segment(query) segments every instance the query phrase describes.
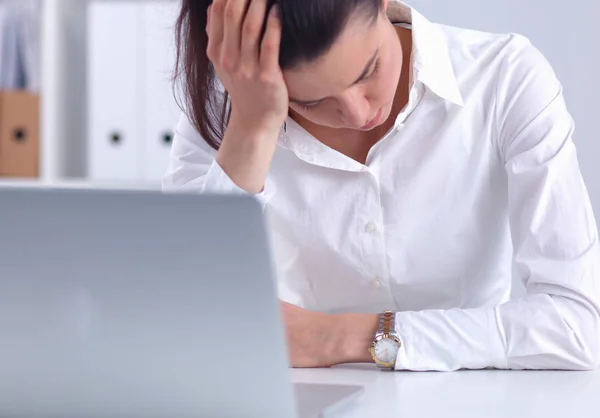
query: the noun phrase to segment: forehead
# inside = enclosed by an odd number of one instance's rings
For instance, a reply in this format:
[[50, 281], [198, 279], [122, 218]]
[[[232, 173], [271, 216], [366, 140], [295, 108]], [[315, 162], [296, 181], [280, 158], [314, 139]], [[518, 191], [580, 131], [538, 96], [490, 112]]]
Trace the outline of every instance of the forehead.
[[348, 22], [344, 30], [329, 51], [314, 61], [303, 63], [291, 69], [284, 71], [285, 80], [291, 97], [301, 101], [308, 101], [326, 97], [331, 97], [341, 93], [354, 83], [361, 74], [369, 61], [380, 46], [380, 36], [379, 19], [374, 23], [365, 21], [361, 19], [353, 19]]

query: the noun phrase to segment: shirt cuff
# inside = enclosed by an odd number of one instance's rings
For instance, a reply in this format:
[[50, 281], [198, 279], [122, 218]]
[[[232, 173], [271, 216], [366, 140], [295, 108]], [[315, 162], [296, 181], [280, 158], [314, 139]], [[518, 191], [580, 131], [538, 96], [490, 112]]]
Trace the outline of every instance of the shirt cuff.
[[[225, 172], [215, 159], [206, 175], [202, 191], [202, 193], [227, 194], [241, 194], [248, 195], [249, 193], [237, 186]], [[272, 185], [268, 178], [262, 192], [257, 194], [252, 194], [252, 196], [256, 198], [264, 209], [272, 197]]]
[[503, 344], [497, 333], [496, 312], [494, 308], [484, 308], [469, 310], [433, 310], [417, 312], [402, 312], [396, 314], [396, 331], [402, 344], [397, 355], [396, 370], [425, 371], [450, 371], [465, 369], [505, 368], [506, 362], [506, 357]]

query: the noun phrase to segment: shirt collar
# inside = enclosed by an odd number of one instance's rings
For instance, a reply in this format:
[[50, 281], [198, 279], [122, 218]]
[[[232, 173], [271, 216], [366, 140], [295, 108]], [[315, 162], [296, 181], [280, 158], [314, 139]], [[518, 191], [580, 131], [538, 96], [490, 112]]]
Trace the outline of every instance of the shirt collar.
[[[365, 170], [364, 165], [327, 146], [315, 138], [289, 116], [280, 132], [278, 140], [279, 145], [292, 151], [302, 160], [312, 164], [328, 168], [357, 172]], [[322, 158], [324, 154], [328, 158]]]
[[441, 30], [413, 8], [399, 0], [390, 0], [387, 12], [389, 19], [394, 23], [408, 23], [412, 24], [413, 44], [413, 59], [414, 78], [422, 83], [430, 90], [438, 96], [460, 106], [464, 105], [462, 97], [450, 57], [446, 37]]

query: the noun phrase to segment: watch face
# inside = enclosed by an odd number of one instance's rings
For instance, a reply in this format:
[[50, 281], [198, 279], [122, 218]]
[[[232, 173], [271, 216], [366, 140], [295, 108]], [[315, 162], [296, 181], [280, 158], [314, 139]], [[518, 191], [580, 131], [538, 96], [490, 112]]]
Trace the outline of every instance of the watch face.
[[375, 345], [374, 351], [375, 355], [380, 362], [387, 363], [392, 363], [396, 361], [397, 354], [399, 349], [397, 342], [391, 339], [383, 339]]

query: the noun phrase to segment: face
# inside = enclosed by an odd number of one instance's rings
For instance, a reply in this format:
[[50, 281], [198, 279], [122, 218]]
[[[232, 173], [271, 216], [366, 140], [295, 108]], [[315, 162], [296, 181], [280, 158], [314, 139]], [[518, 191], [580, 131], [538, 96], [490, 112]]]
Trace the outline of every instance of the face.
[[315, 124], [338, 129], [342, 128], [369, 131], [384, 123], [390, 115], [402, 67], [402, 51], [396, 31], [383, 12], [374, 22], [357, 14], [349, 22], [340, 37], [327, 53], [313, 62], [303, 64], [284, 72], [290, 96], [290, 108], [303, 118]]

